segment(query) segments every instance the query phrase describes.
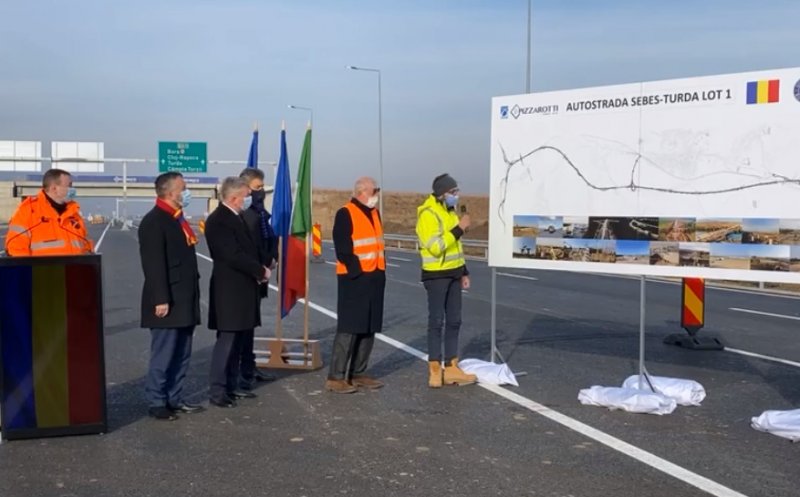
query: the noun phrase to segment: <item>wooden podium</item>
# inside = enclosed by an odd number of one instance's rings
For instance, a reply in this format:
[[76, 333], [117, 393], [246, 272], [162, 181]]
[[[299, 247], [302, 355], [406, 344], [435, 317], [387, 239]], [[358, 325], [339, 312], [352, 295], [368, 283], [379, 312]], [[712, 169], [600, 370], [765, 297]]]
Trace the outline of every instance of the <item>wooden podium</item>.
[[102, 433], [107, 431], [107, 418], [104, 355], [101, 257], [97, 255], [80, 256], [0, 258], [0, 399], [2, 439], [8, 440], [52, 436]]

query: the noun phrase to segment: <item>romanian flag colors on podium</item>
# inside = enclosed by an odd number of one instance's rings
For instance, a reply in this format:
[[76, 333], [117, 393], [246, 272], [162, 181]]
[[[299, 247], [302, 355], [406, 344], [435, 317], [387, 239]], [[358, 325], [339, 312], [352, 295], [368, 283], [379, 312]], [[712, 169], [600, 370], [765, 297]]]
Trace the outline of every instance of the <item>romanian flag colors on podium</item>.
[[2, 341], [2, 383], [4, 431], [56, 429], [79, 425], [105, 424], [103, 356], [99, 314], [102, 310], [99, 283], [100, 264], [60, 263], [52, 262], [0, 266], [0, 337]]

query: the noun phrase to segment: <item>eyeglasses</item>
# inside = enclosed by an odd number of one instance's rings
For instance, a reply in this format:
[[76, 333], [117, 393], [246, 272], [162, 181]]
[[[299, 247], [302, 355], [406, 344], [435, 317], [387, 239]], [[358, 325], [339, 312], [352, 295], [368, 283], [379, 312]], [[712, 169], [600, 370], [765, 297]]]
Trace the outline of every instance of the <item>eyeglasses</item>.
[[375, 187], [373, 190], [372, 194], [373, 196], [378, 194], [381, 190], [381, 188], [379, 187]]

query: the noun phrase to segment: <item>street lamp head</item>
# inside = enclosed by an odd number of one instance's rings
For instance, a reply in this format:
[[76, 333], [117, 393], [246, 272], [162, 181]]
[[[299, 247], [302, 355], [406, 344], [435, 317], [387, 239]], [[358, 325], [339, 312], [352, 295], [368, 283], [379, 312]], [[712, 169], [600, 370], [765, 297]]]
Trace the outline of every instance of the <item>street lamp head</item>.
[[347, 64], [346, 69], [354, 70], [358, 70], [358, 68], [356, 66], [348, 65]]

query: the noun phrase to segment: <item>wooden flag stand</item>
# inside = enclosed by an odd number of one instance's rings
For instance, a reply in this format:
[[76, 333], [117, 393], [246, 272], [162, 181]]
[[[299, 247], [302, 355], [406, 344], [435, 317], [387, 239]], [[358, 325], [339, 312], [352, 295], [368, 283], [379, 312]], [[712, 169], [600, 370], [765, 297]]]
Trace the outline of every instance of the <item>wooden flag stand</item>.
[[[321, 369], [323, 365], [319, 340], [309, 340], [308, 336], [309, 322], [309, 307], [308, 303], [309, 283], [309, 259], [308, 254], [310, 233], [306, 235], [306, 253], [305, 261], [306, 267], [305, 287], [306, 298], [302, 299], [304, 303], [304, 333], [302, 339], [288, 339], [283, 337], [281, 310], [282, 295], [278, 291], [276, 326], [276, 334], [275, 338], [257, 337], [253, 341], [258, 345], [266, 345], [266, 349], [255, 348], [254, 353], [256, 357], [256, 366], [260, 368], [291, 369], [311, 371]], [[281, 260], [283, 240], [279, 240], [279, 261]], [[278, 274], [277, 281], [280, 288], [281, 268], [279, 264], [277, 270]]]

